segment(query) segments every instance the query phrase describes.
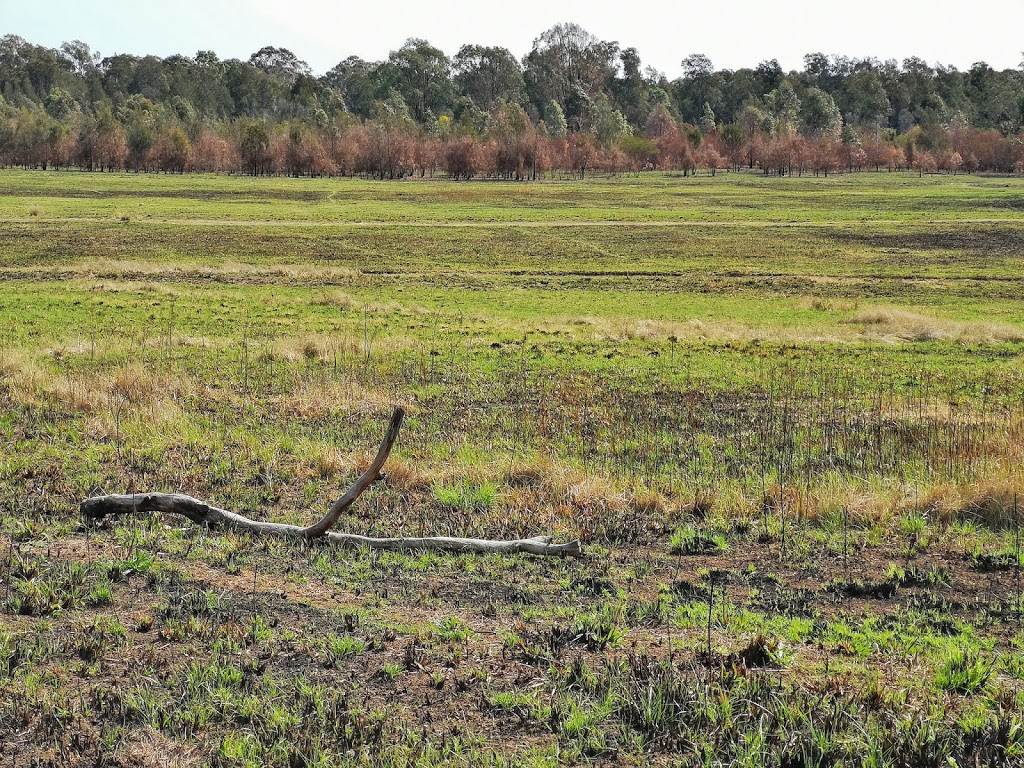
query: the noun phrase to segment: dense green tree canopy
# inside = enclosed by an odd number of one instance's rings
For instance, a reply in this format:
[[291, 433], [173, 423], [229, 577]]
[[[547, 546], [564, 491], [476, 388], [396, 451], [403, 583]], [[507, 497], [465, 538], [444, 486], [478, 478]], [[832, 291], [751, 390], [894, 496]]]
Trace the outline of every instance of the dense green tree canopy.
[[470, 99], [477, 106], [490, 112], [501, 103], [524, 103], [526, 96], [525, 80], [517, 59], [505, 48], [473, 45], [464, 45], [453, 60], [454, 82], [457, 92]]
[[780, 128], [800, 127], [817, 132], [824, 115], [797, 115], [811, 93], [806, 111], [836, 108], [843, 124], [906, 132], [915, 127], [949, 126], [957, 120], [973, 127], [1015, 133], [1024, 125], [1024, 74], [1019, 70], [998, 71], [981, 62], [966, 71], [932, 65], [914, 56], [899, 62], [808, 53], [802, 71], [784, 72], [776, 60], [763, 61], [750, 69], [718, 70], [704, 53], [689, 53], [681, 58], [682, 75], [672, 82], [644, 65], [638, 50], [602, 40], [575, 24], [565, 22], [542, 32], [521, 62], [505, 48], [467, 43], [451, 58], [425, 40], [412, 38], [379, 63], [350, 56], [319, 77], [291, 50], [267, 45], [244, 60], [223, 61], [212, 51], [164, 58], [123, 54], [103, 57], [82, 40], [69, 41], [52, 50], [10, 34], [0, 38], [0, 92], [9, 108], [38, 107], [62, 122], [74, 114], [95, 115], [103, 102], [115, 108], [134, 94], [156, 103], [171, 104], [183, 122], [251, 118], [277, 121], [345, 110], [362, 119], [371, 116], [375, 104], [400, 96], [413, 120], [428, 128], [442, 115], [474, 125], [505, 103], [523, 104], [533, 121], [542, 120], [556, 101], [571, 131], [595, 130], [595, 106], [603, 97], [634, 131], [642, 130], [655, 106], [663, 104], [676, 119], [698, 126], [712, 112], [717, 126], [746, 121], [752, 109], [760, 109]]
[[778, 173], [801, 171], [809, 156], [826, 171], [836, 165], [956, 170], [1024, 168], [1024, 70], [998, 71], [980, 61], [965, 72], [910, 56], [901, 62], [808, 53], [800, 70], [786, 72], [774, 58], [737, 70], [717, 69], [705, 53], [681, 51], [681, 75], [673, 80], [643, 64], [639, 50], [601, 39], [576, 24], [560, 23], [541, 33], [521, 61], [506, 48], [466, 43], [451, 57], [425, 39], [411, 38], [379, 62], [349, 56], [320, 76], [289, 49], [267, 45], [244, 59], [222, 60], [213, 50], [165, 57], [118, 54], [103, 56], [78, 39], [51, 50], [10, 34], [0, 38], [0, 163], [175, 171], [190, 167], [290, 173], [345, 172], [360, 166], [386, 177], [449, 162], [465, 178], [480, 164], [518, 179], [546, 164], [584, 171], [602, 162], [613, 168], [672, 167], [688, 172], [702, 162], [713, 171], [726, 162]]

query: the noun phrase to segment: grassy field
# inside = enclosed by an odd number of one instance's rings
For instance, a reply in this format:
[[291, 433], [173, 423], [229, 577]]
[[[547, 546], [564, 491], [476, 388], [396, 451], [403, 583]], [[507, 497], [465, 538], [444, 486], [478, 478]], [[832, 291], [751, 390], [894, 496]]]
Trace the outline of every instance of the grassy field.
[[[1024, 442], [1024, 179], [874, 174], [802, 179], [646, 177], [520, 184], [3, 172], [0, 176], [0, 737], [15, 765], [375, 766], [616, 764], [788, 766], [1005, 766], [1024, 765], [1024, 625], [1021, 618], [1021, 470]], [[138, 518], [95, 529], [81, 523], [77, 502], [98, 492], [181, 491], [260, 519], [305, 523], [317, 517], [368, 462], [395, 403], [411, 413], [386, 475], [338, 526], [355, 534], [581, 538], [585, 560], [332, 550], [200, 530], [177, 518]]]

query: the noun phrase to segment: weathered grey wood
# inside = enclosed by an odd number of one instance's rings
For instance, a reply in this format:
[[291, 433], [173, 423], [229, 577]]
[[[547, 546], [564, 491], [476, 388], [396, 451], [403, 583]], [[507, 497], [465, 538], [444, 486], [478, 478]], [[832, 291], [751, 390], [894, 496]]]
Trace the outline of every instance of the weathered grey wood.
[[186, 517], [197, 524], [220, 528], [232, 528], [236, 530], [281, 536], [302, 537], [304, 528], [292, 525], [255, 521], [241, 515], [209, 505], [205, 502], [183, 494], [141, 493], [142, 494], [109, 495], [84, 499], [80, 505], [81, 514], [88, 520], [98, 520], [106, 517], [146, 512], [155, 512]]
[[399, 434], [405, 414], [401, 407], [397, 407], [394, 411], [386, 434], [381, 444], [377, 455], [372, 463], [349, 490], [333, 504], [326, 515], [318, 522], [304, 529], [302, 534], [309, 538], [317, 538], [323, 536], [336, 524], [340, 517], [372, 483], [377, 480]]
[[192, 497], [180, 494], [143, 493], [127, 495], [110, 495], [85, 499], [80, 506], [83, 516], [90, 520], [97, 520], [110, 516], [149, 512], [183, 516], [198, 524], [259, 534], [310, 540], [321, 539], [340, 546], [359, 547], [397, 551], [423, 549], [454, 552], [491, 553], [525, 553], [547, 556], [582, 556], [582, 547], [579, 541], [554, 545], [551, 538], [542, 536], [516, 540], [495, 540], [451, 537], [381, 538], [344, 533], [327, 532], [321, 536], [311, 537], [307, 534], [308, 528], [295, 525], [255, 521], [241, 515], [215, 507]]
[[447, 537], [393, 538], [379, 538], [330, 531], [340, 517], [379, 476], [401, 429], [405, 411], [397, 407], [376, 458], [350, 489], [333, 504], [323, 519], [308, 527], [277, 523], [256, 521], [183, 494], [147, 493], [124, 495], [109, 495], [84, 499], [79, 506], [84, 518], [93, 521], [112, 516], [149, 512], [183, 516], [198, 524], [218, 528], [229, 528], [261, 535], [269, 535], [309, 540], [324, 540], [339, 546], [364, 547], [394, 551], [424, 549], [454, 552], [489, 553], [526, 553], [545, 556], [582, 557], [582, 547], [579, 541], [554, 545], [550, 537], [538, 537], [516, 540], [495, 540]]

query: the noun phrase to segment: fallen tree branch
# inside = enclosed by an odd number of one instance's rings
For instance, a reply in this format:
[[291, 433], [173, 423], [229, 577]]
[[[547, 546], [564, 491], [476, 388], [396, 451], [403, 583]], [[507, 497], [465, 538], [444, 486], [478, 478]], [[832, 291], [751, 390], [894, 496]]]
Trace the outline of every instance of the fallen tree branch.
[[241, 515], [215, 507], [195, 498], [180, 494], [146, 493], [129, 495], [111, 495], [86, 499], [81, 504], [81, 510], [86, 519], [95, 520], [105, 517], [144, 512], [154, 512], [184, 516], [198, 524], [219, 528], [224, 527], [239, 531], [301, 539], [321, 539], [337, 545], [356, 547], [363, 546], [376, 549], [395, 550], [430, 549], [455, 552], [510, 553], [522, 552], [540, 555], [558, 555], [579, 556], [583, 553], [579, 542], [552, 545], [550, 536], [516, 540], [494, 540], [450, 537], [380, 538], [353, 534], [329, 532], [317, 537], [306, 536], [308, 529], [295, 525], [255, 521]]
[[327, 514], [318, 522], [304, 529], [301, 533], [308, 538], [317, 538], [323, 536], [336, 524], [340, 517], [371, 484], [377, 480], [399, 434], [405, 414], [401, 407], [397, 407], [394, 411], [386, 434], [373, 462], [348, 491], [332, 505]]
[[548, 556], [583, 556], [580, 541], [554, 545], [550, 536], [516, 540], [498, 540], [446, 537], [394, 538], [380, 538], [330, 531], [340, 517], [379, 476], [398, 436], [404, 417], [404, 410], [396, 408], [384, 439], [374, 460], [346, 493], [333, 504], [322, 520], [308, 527], [277, 523], [256, 521], [183, 494], [150, 493], [93, 497], [81, 501], [80, 512], [87, 521], [96, 521], [106, 517], [145, 512], [181, 515], [198, 524], [216, 528], [229, 528], [237, 531], [307, 540], [322, 540], [336, 545], [397, 551], [423, 549], [456, 552], [489, 553], [525, 553]]

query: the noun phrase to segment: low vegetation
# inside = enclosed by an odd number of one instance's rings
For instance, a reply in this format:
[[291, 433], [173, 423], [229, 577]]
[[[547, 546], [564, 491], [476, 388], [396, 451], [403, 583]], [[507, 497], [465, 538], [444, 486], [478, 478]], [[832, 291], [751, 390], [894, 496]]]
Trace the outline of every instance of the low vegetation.
[[[1015, 765], [1024, 760], [1021, 568], [1022, 349], [1020, 181], [1003, 178], [763, 179], [753, 174], [550, 182], [524, 187], [429, 182], [109, 176], [7, 172], [0, 203], [0, 509], [0, 740], [14, 765], [274, 766], [610, 763], [780, 765]], [[76, 514], [82, 498], [103, 493], [182, 491], [258, 519], [309, 524], [367, 465], [394, 404], [409, 414], [385, 475], [336, 526], [361, 534], [581, 538], [584, 560], [334, 548], [202, 529], [173, 518], [138, 516], [89, 527]]]

